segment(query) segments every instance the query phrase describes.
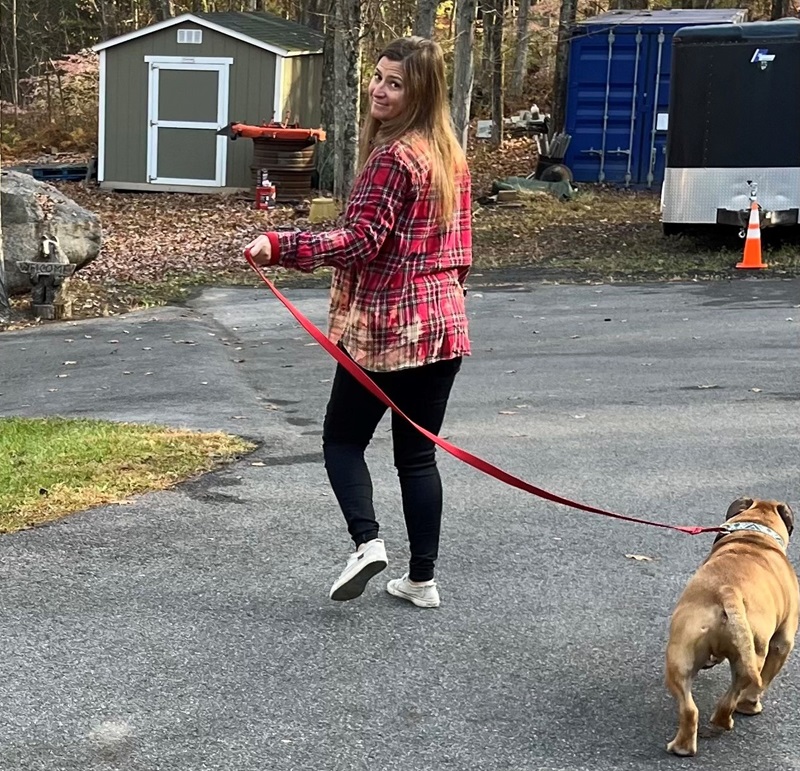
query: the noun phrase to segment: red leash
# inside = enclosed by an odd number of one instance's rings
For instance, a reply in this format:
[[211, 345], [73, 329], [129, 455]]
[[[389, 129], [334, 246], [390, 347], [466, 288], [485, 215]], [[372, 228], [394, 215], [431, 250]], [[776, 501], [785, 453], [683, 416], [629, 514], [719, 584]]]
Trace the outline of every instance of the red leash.
[[511, 486], [549, 501], [580, 510], [620, 520], [674, 530], [692, 535], [708, 532], [720, 532], [720, 527], [677, 526], [623, 515], [570, 500], [533, 485], [503, 470], [491, 463], [465, 450], [430, 432], [406, 416], [357, 364], [332, 342], [285, 297], [265, 275], [253, 259], [249, 251], [245, 249], [245, 259], [277, 298], [308, 333], [343, 367], [363, 386], [371, 393], [437, 445], [459, 460]]

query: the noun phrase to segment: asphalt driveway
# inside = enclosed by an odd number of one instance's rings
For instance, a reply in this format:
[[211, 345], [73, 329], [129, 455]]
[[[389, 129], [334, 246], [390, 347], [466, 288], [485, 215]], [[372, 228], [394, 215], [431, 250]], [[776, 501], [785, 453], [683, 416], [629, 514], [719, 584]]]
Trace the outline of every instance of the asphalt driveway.
[[[681, 762], [663, 751], [676, 726], [673, 705], [661, 682], [668, 617], [681, 589], [710, 547], [711, 536], [692, 537], [574, 511], [523, 495], [442, 454], [446, 509], [440, 568], [441, 609], [420, 611], [385, 594], [381, 575], [356, 602], [332, 604], [326, 594], [347, 553], [349, 543], [321, 464], [320, 428], [333, 366], [265, 289], [210, 289], [185, 306], [0, 335], [0, 414], [86, 416], [224, 430], [257, 439], [260, 449], [237, 464], [171, 490], [76, 515], [48, 526], [0, 538], [0, 768], [4, 771], [82, 771], [119, 768], [141, 771], [433, 771], [591, 771], [671, 769], [800, 769], [800, 656], [794, 655], [767, 696], [763, 716], [738, 720], [732, 735], [701, 742], [698, 758]], [[459, 375], [443, 433], [452, 441], [547, 489], [600, 507], [677, 524], [717, 525], [731, 500], [743, 493], [786, 500], [800, 513], [800, 282], [743, 278], [732, 282], [650, 285], [541, 285], [517, 276], [475, 276], [469, 297], [474, 353]], [[385, 577], [402, 573], [407, 555], [387, 422], [380, 427], [369, 457], [391, 562]], [[704, 718], [728, 680], [721, 667], [701, 675], [694, 692]], [[326, 292], [299, 288], [288, 294], [313, 320], [324, 324]]]

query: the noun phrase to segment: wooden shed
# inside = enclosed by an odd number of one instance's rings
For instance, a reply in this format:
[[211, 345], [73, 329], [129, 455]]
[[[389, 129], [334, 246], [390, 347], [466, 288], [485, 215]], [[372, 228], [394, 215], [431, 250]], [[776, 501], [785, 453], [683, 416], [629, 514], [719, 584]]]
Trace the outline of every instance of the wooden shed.
[[258, 124], [286, 118], [307, 128], [319, 127], [322, 72], [322, 36], [312, 29], [265, 12], [187, 13], [98, 44], [100, 77], [97, 178], [102, 188], [121, 190], [211, 192], [250, 188], [253, 142], [244, 138], [232, 141], [216, 132], [232, 122]]

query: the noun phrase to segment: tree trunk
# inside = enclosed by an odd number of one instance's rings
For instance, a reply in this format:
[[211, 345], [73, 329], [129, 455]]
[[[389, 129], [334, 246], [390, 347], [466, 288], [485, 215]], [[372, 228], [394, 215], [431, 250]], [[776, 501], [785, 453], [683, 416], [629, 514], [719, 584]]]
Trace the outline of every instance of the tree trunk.
[[0, 210], [0, 323], [7, 322], [10, 320], [10, 305], [7, 293], [5, 279], [5, 270], [4, 255], [2, 235], [2, 215]]
[[329, 12], [329, 4], [323, 0], [307, 0], [307, 2], [303, 3], [300, 12], [299, 22], [317, 31], [321, 32], [325, 30], [325, 24], [326, 18]]
[[331, 0], [325, 0], [320, 10], [325, 15], [321, 17], [326, 20], [323, 50], [323, 65], [320, 108], [320, 114], [321, 126], [326, 130], [326, 141], [317, 145], [316, 154], [316, 166], [319, 177], [319, 189], [326, 191], [333, 191], [333, 164], [335, 139], [334, 90], [334, 75], [335, 71], [334, 52], [334, 46], [335, 26], [332, 19], [333, 7]]
[[553, 98], [550, 129], [554, 133], [564, 131], [568, 70], [569, 44], [571, 31], [576, 21], [577, 5], [577, 0], [562, 0], [559, 22], [555, 67]]
[[491, 144], [498, 148], [503, 140], [504, 95], [503, 82], [503, 65], [502, 46], [503, 42], [504, 0], [492, 0], [491, 29], [491, 107], [492, 129]]
[[162, 21], [171, 18], [171, 5], [170, 0], [150, 0], [150, 11], [153, 17], [157, 21]]
[[528, 52], [530, 40], [529, 13], [531, 0], [519, 0], [517, 21], [516, 48], [512, 74], [511, 91], [513, 96], [518, 97], [522, 96], [527, 68]]
[[18, 106], [20, 104], [19, 89], [20, 72], [19, 65], [18, 33], [19, 29], [17, 4], [17, 0], [13, 0], [12, 9], [12, 56], [13, 70], [11, 74], [11, 80], [13, 99], [14, 104]]
[[481, 89], [488, 89], [491, 81], [492, 65], [492, 34], [493, 12], [493, 0], [479, 0], [479, 15], [481, 20], [483, 33], [481, 51], [481, 57], [480, 66], [478, 74], [478, 80]]
[[432, 39], [434, 34], [434, 28], [437, 9], [439, 4], [438, 0], [418, 0], [416, 16], [412, 34]]
[[348, 196], [356, 174], [360, 99], [360, 45], [361, 23], [360, 0], [334, 0], [334, 45], [333, 49], [334, 69], [334, 86], [333, 90], [334, 104], [334, 169], [333, 189], [334, 197], [343, 200]]
[[771, 7], [771, 20], [775, 20], [786, 17], [791, 15], [791, 0], [772, 0]]
[[467, 145], [471, 103], [474, 75], [473, 58], [476, 5], [475, 0], [457, 0], [456, 11], [456, 35], [454, 52], [453, 79], [451, 102], [452, 117], [456, 135], [466, 151]]

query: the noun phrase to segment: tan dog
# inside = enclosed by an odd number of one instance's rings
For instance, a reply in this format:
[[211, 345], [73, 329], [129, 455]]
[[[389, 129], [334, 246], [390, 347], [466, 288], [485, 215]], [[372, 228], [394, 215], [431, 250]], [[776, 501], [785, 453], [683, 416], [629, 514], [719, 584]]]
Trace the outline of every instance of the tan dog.
[[711, 720], [712, 730], [732, 730], [734, 711], [747, 715], [759, 714], [762, 709], [761, 696], [782, 667], [793, 647], [798, 625], [799, 588], [797, 576], [786, 555], [786, 549], [793, 527], [793, 514], [788, 505], [775, 501], [740, 498], [731, 505], [726, 516], [726, 530], [718, 536], [707, 559], [688, 583], [673, 613], [666, 656], [666, 685], [679, 704], [679, 730], [667, 747], [667, 751], [684, 756], [697, 754], [698, 711], [691, 692], [693, 680], [698, 671], [727, 659], [731, 667], [732, 684], [719, 701]]

